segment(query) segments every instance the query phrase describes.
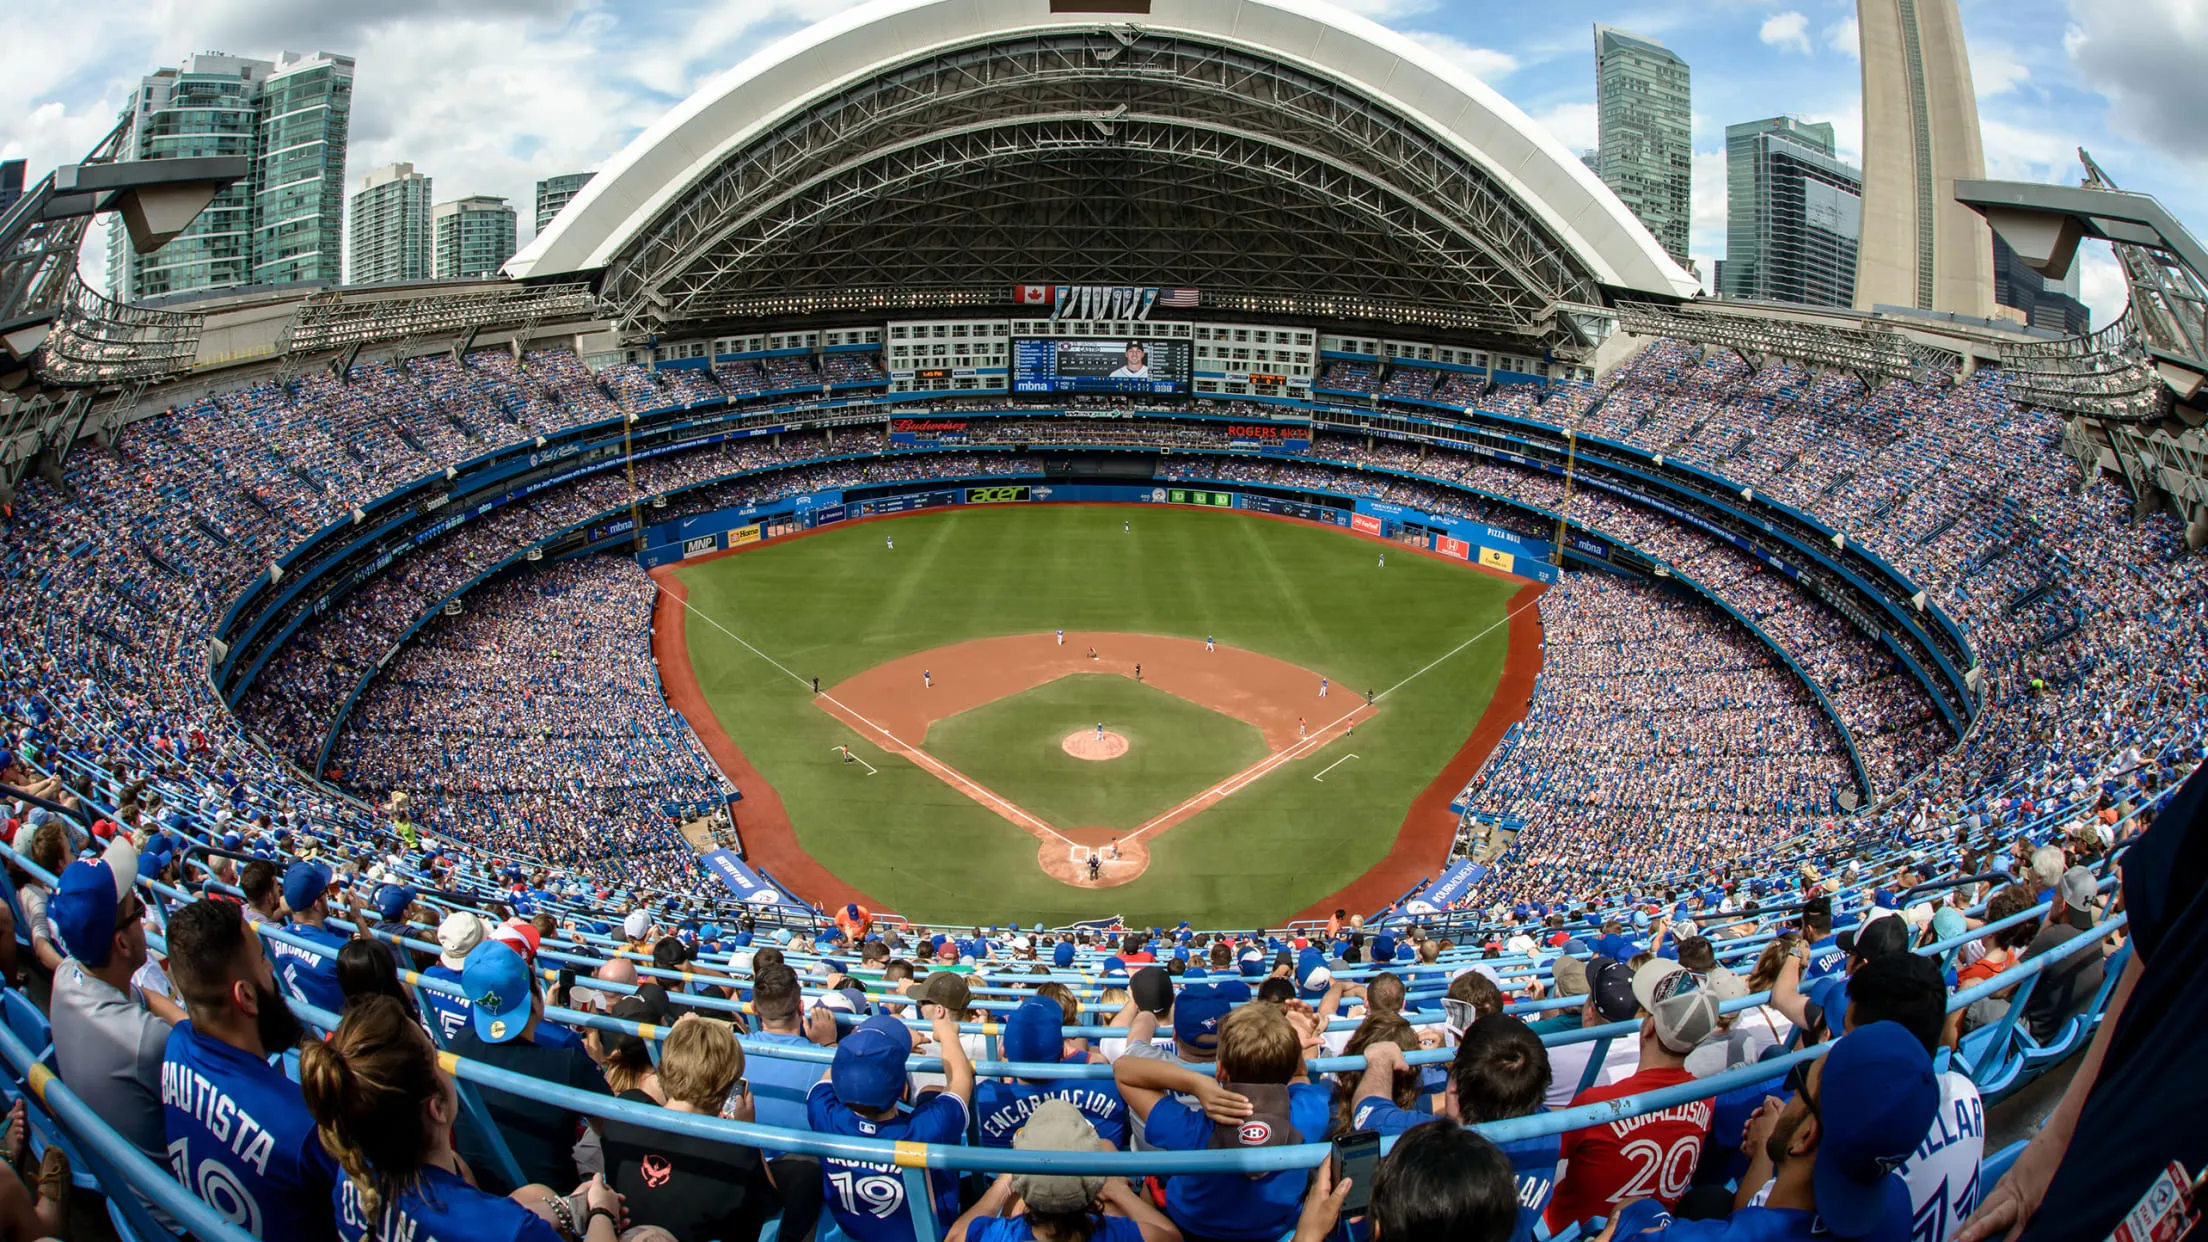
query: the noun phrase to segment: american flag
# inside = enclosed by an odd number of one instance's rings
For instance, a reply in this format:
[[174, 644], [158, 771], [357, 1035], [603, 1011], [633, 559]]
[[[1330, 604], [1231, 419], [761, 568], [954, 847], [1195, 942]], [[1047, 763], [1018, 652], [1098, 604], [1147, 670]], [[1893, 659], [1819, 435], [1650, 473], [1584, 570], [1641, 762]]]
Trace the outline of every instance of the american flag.
[[1158, 305], [1171, 308], [1197, 308], [1199, 301], [1199, 290], [1192, 288], [1160, 289]]

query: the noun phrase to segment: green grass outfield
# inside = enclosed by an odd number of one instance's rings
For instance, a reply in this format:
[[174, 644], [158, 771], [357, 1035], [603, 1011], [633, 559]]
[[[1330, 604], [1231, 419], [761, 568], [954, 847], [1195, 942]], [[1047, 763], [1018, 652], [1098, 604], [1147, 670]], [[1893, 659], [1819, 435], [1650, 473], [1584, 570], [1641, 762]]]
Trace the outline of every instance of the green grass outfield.
[[[935, 722], [928, 730], [925, 749], [994, 792], [1060, 828], [1091, 827], [1131, 829], [1197, 795], [1211, 785], [1261, 760], [1269, 751], [1258, 727], [1117, 674], [1074, 674]], [[1128, 753], [1106, 763], [1067, 755], [1060, 742], [1068, 733], [1093, 730], [1098, 722], [1129, 740]]]
[[[1377, 568], [1378, 544], [1317, 526], [1194, 508], [1034, 505], [956, 508], [832, 529], [677, 570], [689, 591], [687, 646], [700, 687], [727, 733], [782, 796], [802, 848], [843, 879], [905, 916], [932, 921], [1063, 921], [1119, 913], [1135, 924], [1260, 925], [1292, 914], [1351, 882], [1387, 854], [1412, 800], [1446, 764], [1486, 710], [1508, 650], [1505, 603], [1521, 584], [1408, 552]], [[1357, 734], [1286, 765], [1149, 843], [1153, 864], [1137, 881], [1097, 893], [1062, 885], [1036, 868], [1037, 840], [902, 758], [892, 758], [813, 705], [805, 677], [829, 686], [885, 661], [957, 641], [1059, 629], [1207, 636], [1326, 673], [1347, 694], [1403, 684]], [[846, 741], [881, 772], [874, 777], [834, 761], [830, 748]], [[1361, 756], [1314, 782], [1311, 775], [1348, 752]], [[790, 670], [787, 675], [725, 634], [722, 626]], [[1420, 674], [1422, 668], [1484, 630], [1487, 636]]]

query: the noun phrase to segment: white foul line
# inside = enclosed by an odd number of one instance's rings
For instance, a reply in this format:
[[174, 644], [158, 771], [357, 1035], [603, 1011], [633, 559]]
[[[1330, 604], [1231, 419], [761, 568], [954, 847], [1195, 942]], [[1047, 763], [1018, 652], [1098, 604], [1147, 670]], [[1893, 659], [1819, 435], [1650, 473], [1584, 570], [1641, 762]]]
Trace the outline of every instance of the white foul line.
[[1312, 778], [1315, 781], [1323, 782], [1323, 775], [1337, 767], [1342, 763], [1360, 757], [1355, 754], [1348, 754], [1337, 760]]
[[[1020, 820], [1070, 845], [1076, 844], [1073, 840], [1019, 807], [1005, 800], [917, 747], [905, 742], [887, 729], [830, 695], [822, 693], [818, 697], [891, 740], [914, 762], [955, 786], [963, 786], [995, 806], [1009, 812]], [[651, 581], [657, 589], [746, 649], [803, 686], [810, 687], [811, 683], [740, 637], [716, 619], [691, 605], [688, 600], [669, 590], [654, 576]]]
[[[1366, 705], [1360, 703], [1335, 721], [1322, 725], [1315, 734], [1271, 755], [1220, 785], [1195, 796], [1147, 822], [1123, 837], [1123, 842], [1136, 840], [1152, 828], [1210, 797], [1226, 798], [1255, 782], [1283, 763], [1298, 757], [1304, 752], [1323, 742], [1328, 732], [1344, 721], [1350, 720]], [[1387, 697], [1511, 621], [1518, 615], [1537, 606], [1539, 597], [1514, 609], [1413, 673], [1373, 697], [1373, 704]]]
[[833, 746], [832, 750], [844, 753], [853, 761], [866, 767], [869, 776], [879, 773], [872, 765], [843, 746]]

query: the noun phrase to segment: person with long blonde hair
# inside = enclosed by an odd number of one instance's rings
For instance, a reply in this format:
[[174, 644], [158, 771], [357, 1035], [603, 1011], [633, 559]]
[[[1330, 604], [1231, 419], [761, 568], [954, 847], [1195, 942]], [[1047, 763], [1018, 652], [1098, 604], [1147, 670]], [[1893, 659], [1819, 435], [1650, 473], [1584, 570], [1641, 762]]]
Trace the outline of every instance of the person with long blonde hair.
[[422, 1028], [393, 997], [373, 994], [356, 1002], [327, 1041], [308, 1041], [300, 1047], [300, 1085], [321, 1142], [344, 1171], [333, 1196], [341, 1242], [400, 1242], [415, 1238], [466, 1238], [474, 1242], [618, 1242], [623, 1201], [601, 1177], [593, 1176], [568, 1197], [541, 1185], [525, 1186], [508, 1198], [480, 1191], [451, 1143], [459, 1112], [455, 1082], [438, 1066], [437, 1051]]

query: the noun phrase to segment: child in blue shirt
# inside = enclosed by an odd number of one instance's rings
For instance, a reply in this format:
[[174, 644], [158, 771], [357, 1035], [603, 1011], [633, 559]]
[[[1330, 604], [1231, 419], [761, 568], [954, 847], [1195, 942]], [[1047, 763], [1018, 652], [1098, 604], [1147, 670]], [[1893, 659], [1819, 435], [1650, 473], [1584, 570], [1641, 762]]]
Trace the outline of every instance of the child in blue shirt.
[[[912, 1047], [911, 1034], [901, 1021], [883, 1015], [860, 1025], [839, 1042], [828, 1074], [807, 1095], [808, 1118], [815, 1133], [870, 1139], [955, 1144], [964, 1142], [974, 1086], [973, 1068], [961, 1045], [956, 1022], [946, 1017], [934, 1021], [931, 1034], [944, 1064], [945, 1086], [940, 1092], [927, 1092], [909, 1108], [902, 1103], [908, 1085], [905, 1064]], [[894, 1162], [862, 1162], [824, 1155], [820, 1162], [825, 1197], [839, 1229], [857, 1242], [921, 1242], [902, 1171]], [[937, 1232], [958, 1216], [957, 1174], [949, 1170], [928, 1173]]]

